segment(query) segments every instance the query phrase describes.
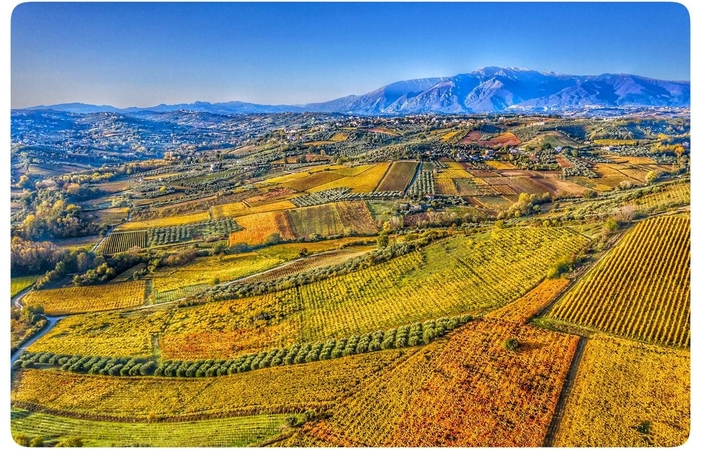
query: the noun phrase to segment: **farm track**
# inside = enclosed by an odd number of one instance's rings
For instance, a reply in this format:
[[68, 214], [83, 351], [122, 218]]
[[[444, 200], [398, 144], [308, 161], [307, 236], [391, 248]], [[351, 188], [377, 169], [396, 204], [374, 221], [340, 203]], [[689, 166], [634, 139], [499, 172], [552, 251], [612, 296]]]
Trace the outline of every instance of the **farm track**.
[[563, 416], [566, 403], [578, 371], [584, 349], [588, 340], [586, 337], [580, 337], [579, 341], [566, 378], [565, 379], [556, 407], [543, 444], [544, 447], [553, 447], [554, 439], [557, 433], [560, 422]]

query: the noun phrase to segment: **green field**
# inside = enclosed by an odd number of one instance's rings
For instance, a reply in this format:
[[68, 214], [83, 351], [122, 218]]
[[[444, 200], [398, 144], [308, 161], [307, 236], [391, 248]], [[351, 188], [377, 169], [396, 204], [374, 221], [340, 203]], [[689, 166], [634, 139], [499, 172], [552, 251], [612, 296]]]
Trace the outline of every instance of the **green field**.
[[214, 447], [235, 447], [256, 445], [276, 435], [288, 427], [286, 420], [291, 417], [301, 420], [301, 415], [290, 414], [258, 415], [184, 422], [125, 423], [71, 418], [13, 408], [11, 412], [11, 431], [14, 436], [23, 435], [31, 439], [37, 436], [41, 437], [46, 445], [53, 445], [69, 437], [79, 437], [86, 447], [130, 446], [191, 447], [195, 441], [199, 446]]

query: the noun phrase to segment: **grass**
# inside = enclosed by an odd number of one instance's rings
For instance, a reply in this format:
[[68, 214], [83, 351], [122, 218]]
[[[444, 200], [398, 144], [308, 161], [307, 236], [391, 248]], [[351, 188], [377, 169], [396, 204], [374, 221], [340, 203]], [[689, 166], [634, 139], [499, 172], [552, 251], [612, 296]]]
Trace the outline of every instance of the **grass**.
[[13, 408], [11, 412], [11, 431], [13, 436], [24, 435], [30, 438], [41, 436], [46, 444], [54, 445], [69, 436], [80, 437], [86, 447], [133, 446], [184, 447], [198, 446], [211, 447], [235, 447], [256, 445], [276, 435], [288, 427], [285, 421], [290, 417], [302, 419], [300, 415], [290, 414], [266, 414], [227, 418], [181, 422], [124, 423], [71, 418]]

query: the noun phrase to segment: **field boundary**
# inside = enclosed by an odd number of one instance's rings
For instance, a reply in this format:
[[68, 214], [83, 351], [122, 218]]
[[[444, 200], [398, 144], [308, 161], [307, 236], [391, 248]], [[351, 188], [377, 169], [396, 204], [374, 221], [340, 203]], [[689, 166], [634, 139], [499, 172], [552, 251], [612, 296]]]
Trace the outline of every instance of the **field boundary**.
[[564, 411], [567, 399], [574, 383], [579, 367], [584, 349], [588, 340], [586, 337], [579, 337], [576, 350], [559, 396], [558, 401], [543, 444], [544, 447], [553, 447], [554, 438], [557, 433]]

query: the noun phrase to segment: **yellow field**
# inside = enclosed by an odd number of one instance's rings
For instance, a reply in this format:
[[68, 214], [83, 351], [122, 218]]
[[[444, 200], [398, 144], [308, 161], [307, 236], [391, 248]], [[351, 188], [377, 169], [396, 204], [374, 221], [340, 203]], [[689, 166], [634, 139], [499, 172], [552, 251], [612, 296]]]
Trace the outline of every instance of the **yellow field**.
[[123, 231], [152, 228], [157, 227], [165, 227], [200, 222], [210, 220], [210, 212], [201, 212], [199, 213], [184, 215], [180, 215], [169, 217], [157, 218], [141, 221], [126, 222], [118, 227], [118, 231]]
[[450, 169], [444, 170], [439, 173], [439, 177], [441, 176], [446, 177], [452, 179], [460, 179], [473, 178], [475, 177], [464, 169], [460, 168], [461, 169]]
[[153, 288], [157, 293], [176, 289], [191, 285], [204, 284], [211, 284], [216, 278], [221, 282], [226, 282], [266, 270], [282, 263], [282, 259], [262, 256], [256, 253], [240, 254], [226, 255], [222, 257], [215, 256], [198, 258], [193, 262], [185, 266], [172, 268], [167, 267], [160, 269], [153, 273]]
[[508, 162], [499, 161], [493, 160], [489, 160], [491, 161], [486, 161], [486, 164], [498, 170], [503, 170], [514, 169], [518, 168], [512, 164]]
[[125, 377], [76, 374], [54, 370], [22, 370], [11, 395], [11, 401], [15, 406], [63, 415], [73, 414], [84, 418], [94, 418], [144, 421], [175, 416], [179, 419], [214, 418], [247, 414], [288, 412], [319, 409], [330, 405], [346, 397], [363, 385], [362, 380], [370, 377], [387, 366], [400, 360], [412, 351], [390, 350], [304, 364], [281, 366], [224, 376], [199, 378], [143, 377]]
[[638, 224], [559, 302], [554, 306], [548, 316], [555, 319], [597, 329], [618, 335], [655, 343], [688, 347], [690, 342], [690, 221], [688, 215], [675, 215], [648, 219]]
[[212, 217], [215, 220], [227, 217], [234, 217], [248, 214], [250, 210], [249, 206], [242, 202], [232, 202], [234, 203], [229, 203], [212, 206], [210, 209]]
[[648, 157], [623, 156], [607, 156], [607, 160], [608, 159], [612, 160], [617, 163], [620, 164], [628, 163], [636, 165], [656, 165], [656, 162], [652, 159]]
[[24, 277], [17, 277], [11, 278], [11, 298], [20, 292], [34, 283], [40, 276], [26, 276]]
[[435, 189], [437, 194], [456, 196], [458, 195], [458, 192], [454, 182], [450, 177], [444, 175], [444, 173], [439, 173], [435, 179]]
[[441, 141], [445, 141], [444, 142], [450, 139], [456, 135], [459, 131], [451, 131], [445, 134], [441, 137]]
[[332, 135], [331, 140], [333, 142], [341, 142], [346, 141], [348, 137], [348, 133], [338, 132], [340, 133], [336, 133], [333, 137]]
[[374, 164], [364, 164], [362, 165], [358, 165], [354, 167], [349, 167], [343, 166], [334, 172], [342, 175], [347, 177], [351, 177], [356, 176], [374, 167]]
[[47, 314], [58, 315], [101, 311], [138, 306], [144, 304], [145, 297], [145, 281], [136, 281], [92, 286], [42, 290], [34, 290], [23, 299], [27, 306], [42, 304]]
[[68, 316], [57, 323], [55, 327], [31, 345], [31, 351], [40, 352], [52, 352], [56, 354], [86, 354], [115, 357], [150, 356], [154, 353], [153, 342], [151, 336], [156, 335], [160, 332], [170, 312], [161, 308], [150, 308], [131, 312], [117, 311]]
[[211, 211], [213, 219], [217, 219], [229, 217], [237, 217], [245, 215], [274, 211], [292, 209], [296, 207], [294, 204], [287, 200], [282, 200], [250, 207], [242, 202], [229, 203], [221, 205], [212, 206]]
[[257, 245], [265, 243], [272, 235], [277, 234], [281, 240], [291, 240], [295, 239], [287, 214], [283, 211], [267, 212], [242, 216], [237, 218], [237, 223], [244, 229], [230, 234], [229, 244], [245, 243], [251, 245]]
[[502, 308], [488, 314], [489, 317], [509, 321], [513, 321], [524, 324], [535, 315], [540, 312], [569, 285], [569, 279], [547, 279], [525, 295], [512, 303], [509, 304]]
[[[688, 351], [670, 349], [604, 336], [599, 334], [587, 342], [571, 392], [568, 396], [563, 416], [555, 436], [554, 446], [577, 447], [628, 447], [641, 446], [672, 447], [684, 444], [690, 431], [690, 355]], [[650, 427], [645, 432], [645, 422]]]
[[363, 171], [359, 174], [355, 176], [347, 176], [310, 189], [307, 191], [313, 192], [340, 187], [346, 187], [350, 188], [352, 192], [363, 193], [369, 193], [373, 191], [384, 175], [391, 164], [388, 162], [376, 164], [373, 168]]
[[628, 139], [596, 139], [592, 142], [596, 145], [608, 146], [623, 145], [635, 145], [636, 141]]
[[343, 176], [332, 171], [324, 171], [311, 174], [303, 173], [307, 176], [300, 176], [284, 182], [279, 183], [280, 186], [299, 191], [307, 191], [322, 185], [335, 181]]

